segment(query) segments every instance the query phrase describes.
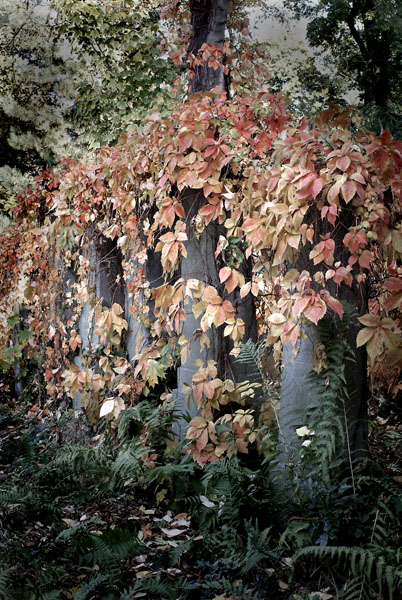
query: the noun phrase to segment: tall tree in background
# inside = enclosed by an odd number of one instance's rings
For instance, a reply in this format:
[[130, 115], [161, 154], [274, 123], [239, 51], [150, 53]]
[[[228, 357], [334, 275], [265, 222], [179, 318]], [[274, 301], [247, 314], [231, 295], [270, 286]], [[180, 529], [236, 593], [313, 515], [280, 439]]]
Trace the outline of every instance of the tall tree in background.
[[[229, 72], [224, 63], [225, 57], [224, 47], [226, 39], [229, 0], [190, 0], [191, 22], [192, 30], [187, 55], [190, 70], [189, 92], [193, 93], [214, 91], [217, 96], [221, 90], [230, 94]], [[201, 215], [206, 203], [206, 199], [201, 189], [186, 188], [182, 194], [182, 200], [189, 239], [187, 246], [187, 256], [182, 259], [180, 273], [184, 279], [195, 278], [215, 287], [220, 284], [219, 271], [222, 266], [215, 256], [220, 235], [225, 233], [224, 227], [215, 220], [205, 226]], [[191, 387], [192, 378], [198, 369], [193, 365], [196, 360], [202, 358], [205, 364], [211, 359], [216, 363], [219, 376], [224, 380], [227, 376], [238, 382], [246, 379], [246, 370], [239, 365], [234, 367], [230, 352], [232, 348], [228, 338], [223, 336], [223, 326], [208, 330], [208, 344], [201, 353], [196, 333], [201, 333], [198, 322], [193, 313], [193, 303], [189, 302], [186, 308], [186, 318], [183, 324], [182, 335], [191, 340], [191, 355], [185, 366], [179, 367], [178, 378], [178, 392], [182, 408], [186, 396], [185, 389]], [[245, 325], [246, 339], [256, 339], [256, 324], [254, 303], [250, 294], [246, 299], [242, 299], [238, 291], [229, 296]], [[244, 276], [251, 278], [251, 262], [244, 260], [239, 267]], [[190, 409], [193, 416], [198, 412], [194, 404]], [[219, 180], [219, 172], [215, 175]]]
[[308, 22], [307, 29], [308, 42], [315, 48], [322, 48], [328, 57], [328, 65], [335, 64], [337, 71], [350, 79], [349, 89], [357, 91], [363, 104], [363, 109], [368, 125], [376, 130], [389, 127], [395, 135], [400, 135], [401, 130], [400, 115], [400, 108], [402, 100], [402, 76], [400, 66], [402, 59], [402, 4], [396, 0], [323, 0], [316, 2], [309, 0], [285, 0], [284, 5], [298, 18], [306, 18]]
[[0, 199], [7, 210], [12, 205], [19, 187], [32, 185], [32, 175], [36, 175], [48, 165], [55, 167], [63, 157], [82, 157], [87, 150], [114, 141], [130, 126], [137, 126], [153, 105], [162, 111], [168, 109], [168, 93], [174, 72], [173, 63], [160, 47], [161, 40], [158, 2], [149, 2], [146, 7], [136, 0], [93, 2], [74, 2], [67, 0], [0, 0], [0, 134], [2, 141], [0, 153]]
[[44, 169], [47, 164], [54, 166], [65, 156], [79, 152], [77, 137], [78, 130], [72, 123], [70, 112], [76, 101], [79, 81], [85, 73], [85, 62], [78, 59], [67, 40], [61, 34], [57, 14], [51, 10], [48, 2], [34, 0], [24, 1], [0, 0], [0, 133], [1, 139], [0, 162], [0, 202], [7, 207], [15, 201], [15, 194], [19, 187], [31, 183], [30, 176]]
[[68, 40], [77, 56], [86, 62], [86, 76], [79, 82], [73, 116], [89, 134], [88, 140], [92, 148], [113, 142], [128, 128], [139, 124], [152, 108], [165, 112], [171, 104], [169, 93], [171, 84], [176, 71], [168, 52], [169, 48], [163, 47], [164, 36], [161, 30], [160, 11], [162, 3], [158, 0], [151, 0], [145, 3], [138, 0], [106, 0], [102, 2], [77, 2], [73, 0], [48, 0], [59, 15], [60, 31]]

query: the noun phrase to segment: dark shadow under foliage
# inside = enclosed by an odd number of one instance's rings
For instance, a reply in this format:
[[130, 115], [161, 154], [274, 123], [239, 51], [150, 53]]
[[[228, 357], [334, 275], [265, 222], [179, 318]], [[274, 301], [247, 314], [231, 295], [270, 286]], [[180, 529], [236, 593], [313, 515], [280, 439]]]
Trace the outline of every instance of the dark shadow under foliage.
[[[265, 444], [265, 457], [255, 450], [200, 468], [171, 435], [174, 404], [160, 404], [155, 396], [123, 412], [117, 432], [108, 425], [96, 436], [88, 435], [84, 444], [73, 443], [77, 436], [71, 436], [73, 416], [58, 421], [26, 419], [25, 412], [11, 409], [9, 399], [0, 406], [0, 565], [0, 598], [10, 600], [119, 600], [137, 598], [178, 600], [249, 599], [283, 599], [304, 600], [318, 598], [337, 598], [341, 600], [397, 598], [401, 587], [400, 519], [402, 508], [397, 461], [389, 458], [400, 449], [401, 435], [395, 420], [387, 446], [378, 431], [378, 423], [371, 426], [374, 455], [380, 457], [353, 469], [353, 480], [337, 450], [329, 452], [324, 424], [316, 430], [317, 442], [306, 450], [317, 453], [314, 469], [303, 470], [303, 455], [291, 497], [274, 493], [270, 485], [275, 431], [262, 431], [270, 443]], [[339, 425], [334, 421], [330, 434], [335, 435]]]

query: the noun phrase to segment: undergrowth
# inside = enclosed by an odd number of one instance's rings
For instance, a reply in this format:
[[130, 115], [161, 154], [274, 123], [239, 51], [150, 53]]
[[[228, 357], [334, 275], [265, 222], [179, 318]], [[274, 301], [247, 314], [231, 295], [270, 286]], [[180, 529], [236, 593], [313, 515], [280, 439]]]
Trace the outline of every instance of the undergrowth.
[[[304, 600], [318, 598], [346, 600], [397, 599], [402, 590], [400, 527], [402, 503], [398, 478], [383, 472], [382, 465], [369, 460], [359, 466], [345, 458], [345, 428], [343, 404], [346, 400], [345, 363], [354, 357], [343, 336], [332, 336], [329, 323], [320, 333], [326, 350], [327, 366], [322, 373], [311, 373], [311, 384], [320, 391], [320, 402], [311, 405], [305, 417], [314, 433], [314, 447], [300, 447], [291, 496], [271, 485], [275, 456], [276, 428], [262, 424], [257, 437], [264, 441], [259, 448], [200, 468], [183, 449], [185, 442], [175, 440], [170, 429], [175, 416], [173, 403], [163, 405], [154, 396], [123, 412], [117, 432], [107, 427], [86, 444], [60, 442], [60, 424], [48, 421], [32, 421], [3, 403], [0, 418], [0, 600], [129, 600], [137, 598], [178, 600], [281, 599]], [[267, 398], [272, 387], [261, 369], [260, 349], [248, 346], [240, 360], [255, 362], [255, 380], [261, 383], [261, 402]]]

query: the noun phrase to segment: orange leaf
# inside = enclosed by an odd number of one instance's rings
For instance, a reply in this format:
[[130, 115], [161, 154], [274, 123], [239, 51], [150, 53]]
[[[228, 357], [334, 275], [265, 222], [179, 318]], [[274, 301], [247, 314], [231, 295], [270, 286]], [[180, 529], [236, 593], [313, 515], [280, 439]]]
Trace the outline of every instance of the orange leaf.
[[243, 298], [247, 295], [248, 295], [251, 289], [251, 282], [248, 282], [243, 285], [240, 290], [240, 297]]
[[212, 286], [207, 286], [204, 291], [202, 295], [202, 299], [210, 304], [220, 305], [222, 303], [222, 299], [221, 298], [214, 287]]

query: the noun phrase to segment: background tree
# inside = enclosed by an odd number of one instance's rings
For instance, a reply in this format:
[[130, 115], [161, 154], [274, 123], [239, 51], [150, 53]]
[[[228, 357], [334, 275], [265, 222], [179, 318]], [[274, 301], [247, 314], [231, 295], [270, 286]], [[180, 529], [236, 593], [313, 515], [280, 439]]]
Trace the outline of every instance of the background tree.
[[162, 3], [156, 0], [144, 3], [139, 0], [107, 0], [103, 2], [77, 2], [73, 0], [51, 0], [52, 5], [60, 14], [60, 31], [68, 40], [77, 56], [86, 63], [86, 76], [80, 80], [77, 90], [77, 100], [74, 106], [73, 117], [89, 133], [88, 140], [92, 149], [115, 141], [127, 127], [139, 125], [151, 107], [166, 112], [170, 105], [169, 90], [176, 71], [173, 63], [169, 56], [169, 49], [162, 31], [159, 15]]
[[71, 121], [71, 111], [76, 100], [79, 81], [85, 72], [85, 65], [73, 52], [69, 43], [61, 33], [57, 13], [51, 9], [48, 2], [34, 0], [22, 1], [1, 0], [0, 9], [1, 38], [0, 43], [0, 133], [2, 141], [0, 155], [0, 194], [3, 205], [15, 202], [15, 195], [19, 187], [33, 183], [31, 176], [44, 169], [47, 164], [55, 166], [66, 154], [78, 155], [80, 151], [77, 136], [79, 130]]
[[400, 135], [401, 129], [399, 113], [402, 97], [402, 79], [400, 65], [402, 58], [402, 9], [400, 3], [395, 0], [324, 0], [319, 2], [291, 0], [285, 0], [284, 5], [297, 18], [307, 18], [307, 38], [312, 47], [319, 49], [325, 53], [328, 66], [332, 64], [340, 75], [349, 79], [348, 88], [358, 92], [368, 126], [378, 131], [382, 128], [390, 128], [394, 135]]
[[79, 157], [87, 150], [115, 140], [129, 126], [137, 126], [153, 104], [163, 111], [168, 105], [167, 94], [174, 70], [172, 61], [160, 46], [164, 39], [161, 34], [157, 3], [147, 3], [147, 7], [133, 0], [121, 2], [76, 2], [48, 0], [11, 1], [1, 0], [0, 7], [1, 26], [0, 61], [0, 133], [3, 139], [0, 157], [0, 182], [3, 203], [12, 205], [18, 187], [32, 185], [32, 175], [38, 174], [47, 164], [54, 168], [64, 156]]

